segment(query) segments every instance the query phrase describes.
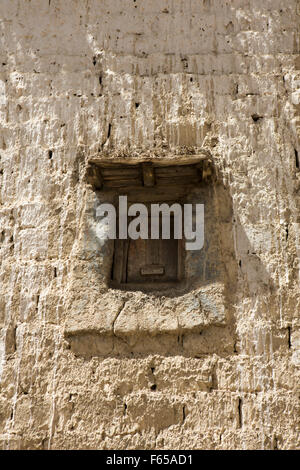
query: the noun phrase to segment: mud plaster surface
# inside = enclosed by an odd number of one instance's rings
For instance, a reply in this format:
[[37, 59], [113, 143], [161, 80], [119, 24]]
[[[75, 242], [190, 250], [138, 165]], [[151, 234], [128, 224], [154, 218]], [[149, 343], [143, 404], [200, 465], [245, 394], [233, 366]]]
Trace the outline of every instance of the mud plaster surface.
[[[300, 364], [299, 293], [299, 102], [299, 32], [300, 6], [297, 0], [244, 0], [140, 1], [14, 0], [0, 3], [1, 48], [0, 53], [0, 259], [0, 439], [2, 448], [32, 449], [47, 448], [124, 448], [299, 449], [299, 368]], [[210, 271], [199, 270], [197, 279], [183, 295], [159, 295], [113, 290], [106, 285], [111, 256], [109, 246], [102, 250], [93, 231], [95, 204], [99, 195], [85, 180], [91, 159], [173, 159], [176, 163], [193, 154], [210, 156], [216, 174], [205, 195], [217, 227], [208, 234]], [[200, 255], [188, 261], [191, 270], [204, 264]]]

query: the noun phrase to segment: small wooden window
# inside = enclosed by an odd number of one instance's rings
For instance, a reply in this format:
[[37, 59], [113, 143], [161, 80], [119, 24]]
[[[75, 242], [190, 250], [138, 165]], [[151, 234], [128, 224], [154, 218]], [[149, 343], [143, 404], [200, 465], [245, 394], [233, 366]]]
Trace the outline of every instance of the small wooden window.
[[[132, 164], [106, 162], [102, 161], [92, 163], [88, 169], [87, 178], [95, 190], [115, 196], [124, 195], [128, 196], [128, 205], [135, 203], [143, 203], [148, 205], [148, 215], [151, 203], [166, 203], [170, 205], [174, 203], [184, 204], [190, 191], [204, 181], [210, 174], [210, 167], [203, 157], [198, 159], [193, 156], [194, 163], [174, 164], [159, 162], [144, 162]], [[158, 288], [173, 286], [184, 279], [184, 240], [174, 239], [174, 222], [171, 216], [171, 238], [155, 240], [151, 239], [143, 239], [133, 240], [129, 238], [125, 240], [118, 239], [114, 241], [114, 251], [111, 280], [113, 286], [117, 287]]]
[[[167, 287], [169, 283], [174, 283], [179, 282], [182, 278], [183, 252], [183, 241], [180, 239], [174, 239], [174, 221], [172, 216], [170, 222], [170, 239], [139, 239], [135, 240], [129, 239], [123, 240], [115, 239], [115, 246], [112, 273], [112, 278], [115, 283], [122, 285], [142, 285], [149, 288], [152, 284], [155, 287]], [[150, 218], [149, 220], [149, 235], [150, 233]]]

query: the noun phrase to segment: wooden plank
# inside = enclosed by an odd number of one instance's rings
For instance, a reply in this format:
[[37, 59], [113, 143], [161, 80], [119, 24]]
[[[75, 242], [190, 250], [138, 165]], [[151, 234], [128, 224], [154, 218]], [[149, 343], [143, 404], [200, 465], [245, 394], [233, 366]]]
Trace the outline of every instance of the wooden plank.
[[156, 181], [157, 185], [172, 186], [177, 185], [175, 186], [179, 186], [191, 184], [197, 184], [199, 181], [199, 177], [200, 176], [197, 175], [193, 176], [183, 176], [163, 177], [158, 177], [157, 175]]
[[132, 181], [136, 180], [141, 181], [141, 177], [136, 175], [129, 175], [116, 174], [112, 175], [111, 175], [103, 177], [103, 180], [104, 182], [109, 181], [118, 181], [127, 180]]
[[130, 240], [128, 253], [127, 276], [127, 283], [134, 282], [139, 282], [141, 279], [140, 269], [146, 264], [146, 258], [147, 244], [148, 240], [140, 239], [135, 240]]
[[120, 283], [122, 282], [123, 266], [123, 240], [115, 240], [114, 247], [114, 251], [113, 268], [112, 277], [115, 282]]
[[140, 272], [142, 276], [157, 275], [164, 275], [165, 270], [164, 266], [160, 265], [146, 265], [141, 268]]
[[130, 240], [128, 239], [124, 240], [123, 241], [123, 252], [122, 271], [122, 281], [123, 283], [127, 282], [128, 272], [128, 256], [129, 246]]
[[107, 178], [115, 176], [118, 177], [128, 176], [131, 177], [139, 177], [141, 176], [141, 172], [140, 168], [128, 168], [124, 167], [126, 168], [101, 168], [101, 173], [104, 178]]
[[133, 189], [128, 195], [128, 203], [142, 202], [143, 203], [170, 203], [181, 202], [181, 198], [184, 202], [187, 190], [183, 185], [179, 185], [181, 186], [167, 188], [161, 187], [155, 187], [155, 191], [149, 191], [149, 189], [144, 187], [140, 188]]
[[183, 260], [184, 252], [184, 245], [185, 241], [184, 238], [180, 240], [178, 240], [177, 262], [177, 280], [180, 281], [181, 281], [184, 276], [184, 258]]
[[197, 170], [196, 166], [175, 166], [171, 167], [157, 167], [155, 170], [156, 175], [159, 177], [168, 176], [168, 177], [173, 176], [192, 176], [197, 175]]
[[141, 180], [137, 180], [131, 179], [132, 180], [126, 179], [128, 180], [112, 181], [105, 181], [103, 182], [103, 186], [106, 188], [117, 188], [124, 187], [124, 188], [132, 186], [138, 187], [143, 185], [142, 184]]

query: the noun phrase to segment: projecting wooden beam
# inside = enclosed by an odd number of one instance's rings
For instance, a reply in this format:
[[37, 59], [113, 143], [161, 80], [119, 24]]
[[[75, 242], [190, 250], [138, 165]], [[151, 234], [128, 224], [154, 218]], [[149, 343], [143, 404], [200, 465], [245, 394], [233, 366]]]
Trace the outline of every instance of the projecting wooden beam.
[[103, 183], [100, 172], [98, 167], [94, 165], [90, 165], [87, 169], [86, 178], [88, 183], [92, 185], [95, 189], [101, 189], [103, 185]]
[[151, 162], [144, 162], [146, 163], [142, 163], [143, 177], [143, 182], [144, 186], [149, 187], [153, 187], [155, 184], [155, 177], [154, 170], [153, 166]]

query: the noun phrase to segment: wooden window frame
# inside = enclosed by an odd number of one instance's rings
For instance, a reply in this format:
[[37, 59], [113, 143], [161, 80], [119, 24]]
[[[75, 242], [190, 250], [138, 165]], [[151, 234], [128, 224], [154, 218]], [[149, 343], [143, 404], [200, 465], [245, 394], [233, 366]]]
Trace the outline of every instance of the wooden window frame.
[[[175, 161], [171, 159], [160, 159], [153, 161], [134, 159], [113, 159], [115, 161], [95, 158], [91, 160], [87, 172], [87, 180], [95, 190], [110, 194], [109, 197], [116, 197], [115, 203], [119, 195], [126, 195], [128, 199], [128, 205], [135, 203], [142, 203], [147, 204], [156, 203], [160, 204], [165, 203], [171, 204], [176, 203], [183, 205], [187, 199], [189, 192], [200, 184], [210, 179], [212, 175], [212, 166], [205, 155], [190, 155], [185, 157], [181, 156], [181, 161]], [[156, 290], [181, 287], [185, 285], [185, 242], [184, 237], [177, 241], [177, 279], [161, 282], [156, 281], [127, 282], [128, 253], [130, 240], [114, 240], [114, 250], [109, 285], [114, 288]]]
[[[157, 280], [153, 281], [142, 280], [139, 282], [128, 281], [128, 261], [129, 245], [131, 241], [128, 237], [127, 239], [118, 239], [114, 240], [114, 250], [111, 273], [112, 273], [110, 286], [130, 290], [157, 290], [166, 289], [179, 286], [184, 277], [184, 259], [185, 257], [184, 238], [180, 239], [176, 239], [177, 245], [177, 272], [175, 280], [161, 281]], [[166, 239], [158, 239], [165, 243], [169, 241]], [[149, 213], [148, 217], [150, 217]]]

